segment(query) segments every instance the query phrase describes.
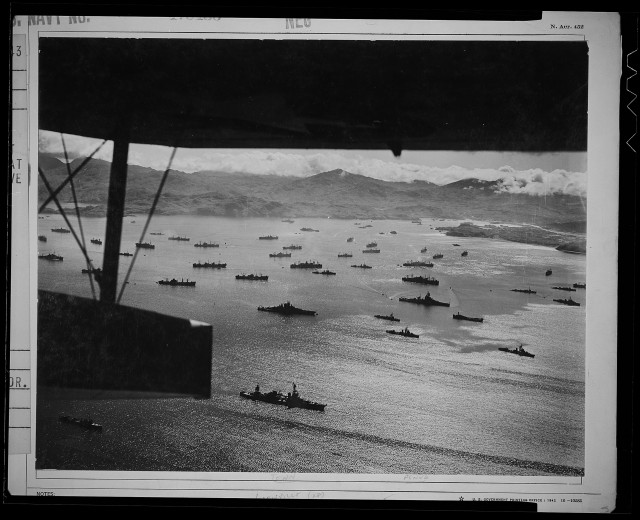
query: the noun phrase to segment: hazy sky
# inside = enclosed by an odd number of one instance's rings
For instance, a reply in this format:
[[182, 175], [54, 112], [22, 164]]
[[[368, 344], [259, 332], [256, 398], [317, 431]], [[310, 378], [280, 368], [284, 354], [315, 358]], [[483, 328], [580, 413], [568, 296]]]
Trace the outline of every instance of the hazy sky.
[[[587, 180], [586, 152], [547, 153], [424, 151], [404, 151], [400, 158], [395, 158], [390, 151], [319, 150], [183, 149], [177, 151], [172, 168], [190, 173], [205, 170], [274, 175], [307, 176], [339, 168], [350, 172], [388, 181], [405, 181], [422, 180], [442, 184], [466, 178], [490, 180], [503, 179], [504, 192], [539, 194], [563, 193], [585, 196]], [[129, 163], [153, 168], [162, 171], [166, 169], [171, 151], [168, 147], [145, 145], [130, 145]], [[102, 141], [82, 137], [65, 135], [65, 143], [70, 159], [89, 155]], [[61, 159], [65, 158], [60, 134], [41, 131], [39, 137], [39, 151], [52, 154]], [[111, 161], [112, 143], [108, 142], [95, 157]]]

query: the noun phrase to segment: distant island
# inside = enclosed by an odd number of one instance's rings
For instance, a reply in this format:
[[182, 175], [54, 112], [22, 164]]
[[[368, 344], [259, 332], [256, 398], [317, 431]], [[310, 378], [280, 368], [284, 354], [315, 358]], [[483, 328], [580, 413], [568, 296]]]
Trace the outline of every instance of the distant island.
[[572, 233], [562, 232], [524, 224], [516, 226], [512, 225], [485, 225], [481, 226], [468, 222], [464, 222], [455, 227], [437, 227], [436, 229], [443, 232], [448, 236], [459, 237], [475, 237], [505, 240], [522, 243], [527, 243], [552, 247], [564, 252], [579, 254], [586, 254], [586, 237], [579, 237]]
[[[488, 181], [470, 178], [441, 185], [425, 181], [391, 182], [337, 169], [305, 177], [248, 174], [240, 172], [203, 171], [192, 173], [171, 170], [155, 211], [158, 215], [203, 215], [233, 217], [297, 218], [310, 217], [343, 219], [412, 220], [418, 218], [469, 220], [516, 224], [522, 224], [521, 228], [461, 226], [453, 236], [483, 236], [556, 247], [581, 240], [586, 227], [585, 201], [578, 196], [566, 195], [539, 196], [504, 192], [500, 180]], [[82, 215], [90, 217], [106, 216], [110, 162], [92, 158], [73, 180]], [[147, 167], [129, 164], [125, 205], [125, 215], [147, 214], [163, 173]], [[67, 176], [67, 166], [55, 157], [40, 152], [39, 163], [51, 184], [57, 187]], [[60, 193], [60, 202], [72, 208], [73, 195], [68, 184]], [[48, 194], [41, 182], [38, 188], [38, 201], [43, 202]], [[44, 212], [57, 213], [55, 205], [51, 203]], [[72, 161], [71, 168], [76, 168], [84, 159], [79, 158]], [[572, 247], [572, 252], [581, 251], [578, 244]], [[535, 221], [541, 228], [525, 225]], [[455, 233], [449, 227], [446, 234]]]

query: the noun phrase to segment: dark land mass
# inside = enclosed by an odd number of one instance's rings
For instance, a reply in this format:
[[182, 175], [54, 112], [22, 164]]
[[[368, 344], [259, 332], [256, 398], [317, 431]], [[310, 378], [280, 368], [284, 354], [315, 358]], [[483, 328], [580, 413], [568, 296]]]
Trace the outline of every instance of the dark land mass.
[[[500, 181], [463, 180], [444, 185], [439, 185], [424, 181], [404, 182], [388, 182], [338, 169], [303, 178], [272, 175], [202, 171], [191, 174], [175, 170], [170, 171], [156, 210], [156, 214], [171, 215], [191, 214], [233, 217], [328, 217], [342, 219], [410, 219], [419, 218], [468, 219], [509, 223], [531, 223], [558, 231], [575, 233], [583, 230], [586, 222], [586, 208], [581, 197], [564, 195], [534, 196], [500, 192]], [[73, 180], [82, 215], [87, 216], [106, 216], [110, 162], [92, 158]], [[148, 213], [163, 173], [151, 168], [129, 165], [124, 214], [131, 215]], [[45, 154], [39, 154], [40, 165], [51, 185], [58, 186], [67, 177], [67, 167], [63, 162]], [[494, 229], [461, 236], [496, 236], [513, 241], [522, 230]], [[531, 231], [528, 238], [519, 240], [557, 246], [561, 244], [541, 231]], [[60, 193], [59, 200], [68, 207], [74, 201], [68, 184]], [[44, 185], [39, 182], [39, 201], [43, 202], [48, 194]], [[71, 169], [78, 168], [83, 158], [72, 160]], [[45, 212], [58, 212], [51, 202]], [[577, 238], [575, 234], [566, 234], [566, 241]]]
[[481, 226], [467, 222], [463, 222], [458, 227], [437, 227], [436, 229], [443, 232], [448, 236], [461, 237], [475, 237], [499, 239], [517, 242], [548, 246], [569, 253], [586, 254], [586, 237], [581, 237], [565, 232], [560, 232], [535, 226], [523, 225], [516, 227], [512, 226], [488, 225]]

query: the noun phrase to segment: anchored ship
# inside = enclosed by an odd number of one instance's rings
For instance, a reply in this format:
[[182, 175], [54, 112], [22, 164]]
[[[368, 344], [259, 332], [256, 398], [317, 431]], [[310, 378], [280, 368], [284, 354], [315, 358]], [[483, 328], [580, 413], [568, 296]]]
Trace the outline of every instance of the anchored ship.
[[406, 276], [402, 277], [402, 281], [430, 285], [439, 285], [439, 281], [433, 277], [415, 276]]
[[402, 264], [402, 265], [406, 267], [432, 267], [435, 265], [434, 264], [430, 262], [420, 261], [409, 261]]
[[462, 315], [458, 312], [458, 313], [453, 315], [453, 319], [460, 320], [470, 321], [475, 322], [483, 322], [483, 318], [469, 317]]
[[310, 315], [314, 316], [317, 315], [317, 312], [309, 310], [305, 310], [294, 307], [290, 302], [286, 302], [277, 306], [267, 307], [259, 306], [258, 309], [259, 311], [270, 312], [288, 316], [291, 315]]
[[61, 233], [71, 233], [71, 231], [65, 228], [52, 228], [51, 230], [52, 232]]
[[261, 236], [260, 235], [259, 240], [277, 240], [278, 238], [278, 236], [266, 235], [268, 236]]
[[195, 244], [194, 243], [194, 247], [208, 248], [217, 248], [219, 247], [219, 243], [203, 242], [201, 241]]
[[390, 330], [386, 330], [387, 333], [395, 335], [399, 335], [407, 337], [418, 338], [419, 338], [419, 335], [414, 333], [410, 332], [408, 328], [405, 328], [405, 329], [397, 331], [392, 329]]
[[513, 289], [510, 291], [515, 292], [530, 294], [536, 294], [536, 291], [529, 289]]
[[313, 271], [312, 274], [330, 275], [336, 275], [336, 273], [328, 270], [323, 270], [325, 271]]
[[136, 243], [136, 247], [138, 248], [147, 249], [155, 249], [155, 245], [154, 245], [150, 243], [146, 243], [142, 242], [143, 243]]
[[299, 408], [320, 411], [324, 411], [326, 404], [322, 404], [317, 402], [307, 400], [300, 397], [295, 383], [293, 383], [293, 392], [286, 395], [275, 390], [267, 393], [260, 392], [260, 388], [258, 384], [254, 392], [240, 391], [240, 397], [254, 401], [258, 401], [278, 405], [286, 406], [289, 408]]
[[196, 262], [198, 263], [193, 263], [193, 267], [196, 268], [226, 268], [227, 264], [226, 263], [206, 262]]
[[297, 262], [293, 264], [291, 264], [290, 268], [313, 269], [321, 269], [323, 265], [314, 261], [306, 261], [304, 262]]
[[389, 321], [398, 322], [401, 320], [399, 319], [394, 317], [392, 312], [390, 315], [374, 315], [375, 318], [381, 319]]
[[451, 303], [441, 302], [436, 300], [431, 297], [429, 291], [424, 297], [408, 298], [404, 297], [400, 297], [398, 301], [412, 303], [428, 306], [442, 306], [449, 307]]
[[572, 292], [576, 292], [576, 289], [571, 287], [555, 286], [554, 286], [551, 288], [558, 290], [568, 291]]
[[247, 274], [243, 274], [239, 275], [236, 275], [235, 278], [239, 280], [245, 280], [264, 281], [268, 281], [268, 275], [259, 275], [251, 274], [245, 275]]
[[271, 253], [270, 252], [269, 257], [274, 258], [291, 257], [292, 255], [291, 253], [279, 252], [275, 253]]
[[499, 350], [502, 351], [510, 353], [519, 355], [521, 356], [534, 358], [536, 356], [535, 355], [528, 352], [523, 349], [523, 345], [522, 344], [518, 347], [513, 349], [510, 349], [506, 347], [499, 347]]
[[193, 281], [189, 281], [188, 278], [186, 281], [183, 279], [179, 281], [175, 278], [170, 280], [167, 279], [156, 282], [160, 285], [179, 286], [195, 286], [197, 282]]
[[46, 255], [39, 255], [38, 258], [50, 261], [63, 261], [63, 257], [55, 254], [54, 253], [50, 253]]
[[580, 306], [580, 303], [577, 302], [573, 300], [569, 297], [568, 299], [555, 299], [552, 301], [557, 302], [565, 305], [572, 306]]
[[190, 238], [186, 237], [176, 236], [171, 236], [173, 237], [168, 237], [169, 240], [180, 241], [190, 241]]
[[90, 242], [94, 244], [102, 245], [102, 240], [100, 239], [94, 239], [96, 238], [90, 240]]
[[372, 269], [372, 266], [369, 266], [365, 264], [362, 264], [358, 265], [351, 265], [351, 267], [355, 268]]

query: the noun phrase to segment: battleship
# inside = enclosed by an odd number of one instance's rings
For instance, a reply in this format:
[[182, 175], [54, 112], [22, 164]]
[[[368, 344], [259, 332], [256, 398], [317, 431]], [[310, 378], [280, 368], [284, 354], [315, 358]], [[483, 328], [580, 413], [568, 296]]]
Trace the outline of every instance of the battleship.
[[415, 276], [406, 276], [402, 277], [402, 281], [422, 284], [431, 285], [439, 285], [439, 281], [433, 277]]
[[380, 253], [380, 249], [366, 249], [361, 252], [365, 253]]
[[530, 294], [536, 294], [536, 291], [532, 290], [530, 288], [528, 289], [511, 289], [512, 292], [516, 292]]
[[436, 300], [431, 297], [429, 291], [424, 297], [408, 298], [404, 297], [400, 297], [398, 301], [412, 303], [428, 306], [441, 306], [450, 307], [450, 303], [442, 302]]
[[168, 240], [181, 241], [190, 241], [190, 238], [186, 237], [176, 236], [175, 236], [168, 237]]
[[406, 267], [432, 267], [435, 265], [434, 264], [430, 262], [420, 261], [408, 261], [402, 264], [402, 265]]
[[461, 315], [459, 311], [458, 313], [453, 315], [453, 319], [460, 320], [476, 322], [480, 322], [481, 323], [483, 322], [483, 318], [469, 317], [462, 315]]
[[282, 250], [300, 250], [302, 249], [302, 245], [291, 245], [287, 246], [283, 246]]
[[167, 279], [156, 282], [160, 285], [179, 286], [195, 286], [197, 282], [181, 279], [179, 282], [176, 278], [169, 280]]
[[353, 255], [349, 253], [339, 253], [338, 256], [338, 258], [349, 258], [353, 257]]
[[330, 275], [336, 275], [336, 273], [329, 270], [325, 270], [323, 271], [313, 271], [312, 274]]
[[99, 245], [102, 245], [102, 241], [103, 240], [94, 238], [90, 240], [91, 243]]
[[195, 244], [194, 243], [194, 247], [207, 248], [216, 248], [220, 247], [218, 243], [207, 242], [203, 242], [201, 241]]
[[277, 240], [278, 238], [278, 236], [266, 235], [268, 236], [261, 236], [260, 235], [259, 240]]
[[292, 257], [292, 253], [278, 252], [276, 253], [271, 253], [270, 252], [269, 257], [274, 258]]
[[375, 318], [390, 321], [398, 322], [401, 320], [393, 316], [393, 313], [389, 314], [391, 315], [374, 315]]
[[54, 253], [50, 253], [46, 255], [39, 255], [38, 258], [50, 261], [63, 261], [63, 257], [55, 254]]
[[571, 299], [571, 297], [567, 298], [569, 299], [555, 299], [552, 301], [557, 302], [565, 305], [572, 306], [580, 306], [580, 303], [577, 302]]
[[408, 328], [405, 328], [405, 329], [397, 331], [397, 330], [390, 329], [392, 330], [386, 330], [387, 334], [400, 335], [406, 337], [419, 338], [419, 335], [414, 333], [410, 332]]
[[51, 230], [52, 232], [61, 233], [71, 233], [71, 231], [65, 228], [52, 228]]
[[240, 391], [240, 397], [254, 401], [258, 401], [278, 405], [286, 406], [289, 408], [297, 408], [321, 411], [323, 412], [327, 405], [301, 398], [297, 390], [295, 383], [293, 383], [293, 392], [286, 395], [275, 390], [267, 393], [260, 392], [260, 388], [258, 384], [254, 392]]
[[242, 280], [264, 281], [268, 281], [268, 275], [243, 274], [235, 275], [235, 279]]
[[513, 349], [510, 349], [506, 347], [499, 347], [500, 352], [501, 351], [519, 355], [521, 356], [534, 358], [536, 356], [535, 355], [528, 352], [523, 349], [523, 344], [518, 347]]
[[365, 264], [361, 264], [359, 265], [351, 265], [351, 267], [356, 268], [368, 269], [372, 269], [372, 266], [370, 266]]
[[227, 264], [226, 263], [206, 262], [195, 262], [197, 263], [193, 263], [193, 267], [196, 268], [226, 268]]
[[576, 292], [576, 289], [571, 287], [558, 286], [554, 286], [551, 288], [558, 290], [574, 292]]
[[143, 243], [136, 243], [136, 247], [138, 248], [147, 249], [155, 249], [155, 245], [154, 245], [150, 243], [146, 243], [142, 242]]
[[304, 262], [297, 262], [293, 264], [291, 264], [290, 268], [310, 269], [321, 269], [323, 265], [314, 261], [306, 261]]
[[317, 315], [317, 312], [309, 310], [305, 310], [294, 307], [288, 300], [286, 303], [281, 304], [277, 306], [268, 307], [260, 306], [257, 309], [264, 312], [270, 312], [288, 316], [291, 315], [309, 315], [313, 316]]
[[444, 255], [442, 254], [435, 254], [434, 256], [433, 254], [433, 259], [439, 259], [443, 258]]
[[39, 241], [43, 242], [47, 242], [47, 237], [43, 235], [39, 235], [38, 238]]

